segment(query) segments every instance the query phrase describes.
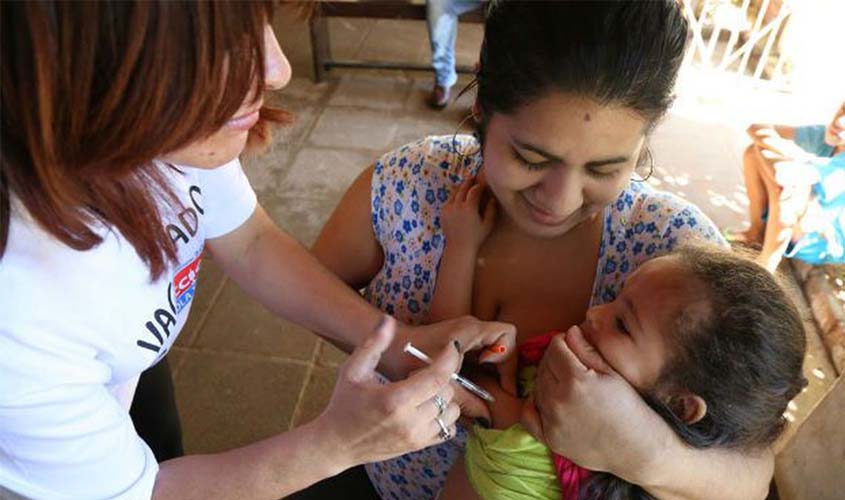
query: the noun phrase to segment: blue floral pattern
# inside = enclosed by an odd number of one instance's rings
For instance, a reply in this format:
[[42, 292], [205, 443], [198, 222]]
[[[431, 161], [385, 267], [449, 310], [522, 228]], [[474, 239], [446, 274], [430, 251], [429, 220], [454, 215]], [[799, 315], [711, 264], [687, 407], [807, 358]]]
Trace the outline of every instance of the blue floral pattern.
[[[437, 271], [444, 244], [439, 214], [451, 191], [465, 179], [476, 174], [482, 164], [480, 146], [474, 136], [431, 136], [384, 155], [375, 165], [371, 193], [372, 226], [384, 253], [384, 265], [365, 290], [365, 298], [382, 310], [410, 324], [423, 324], [428, 321], [428, 311], [437, 277]], [[645, 183], [631, 182], [615, 201], [603, 211], [604, 227], [591, 302], [594, 306], [613, 300], [626, 276], [646, 260], [671, 252], [679, 244], [696, 240], [706, 240], [726, 245], [715, 225], [697, 207], [674, 195], [654, 190]], [[459, 426], [457, 436], [452, 441], [388, 461], [367, 465], [367, 471], [380, 496], [385, 499], [433, 499], [442, 488], [449, 470], [465, 446], [467, 430]]]

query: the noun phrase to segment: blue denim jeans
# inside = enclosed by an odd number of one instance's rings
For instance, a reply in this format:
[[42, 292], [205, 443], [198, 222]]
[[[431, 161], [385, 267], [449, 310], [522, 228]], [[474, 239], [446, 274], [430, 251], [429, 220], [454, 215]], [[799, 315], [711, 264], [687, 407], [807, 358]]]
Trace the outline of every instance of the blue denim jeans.
[[427, 0], [427, 22], [430, 40], [432, 56], [432, 64], [436, 77], [436, 84], [449, 89], [457, 80], [457, 74], [455, 70], [455, 47], [458, 25], [458, 16], [464, 13], [478, 8], [483, 3], [479, 0]]

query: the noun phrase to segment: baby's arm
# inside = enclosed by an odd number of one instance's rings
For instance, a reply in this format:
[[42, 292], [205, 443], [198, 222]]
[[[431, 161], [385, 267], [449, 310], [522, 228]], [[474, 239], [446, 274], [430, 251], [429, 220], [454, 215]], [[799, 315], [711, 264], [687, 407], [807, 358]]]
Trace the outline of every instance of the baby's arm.
[[470, 314], [472, 309], [472, 292], [475, 263], [479, 248], [491, 231], [495, 217], [495, 203], [492, 198], [486, 203], [482, 214], [480, 210], [480, 204], [483, 187], [473, 179], [469, 179], [458, 188], [444, 206], [441, 215], [441, 222], [444, 232], [446, 245], [441, 258], [436, 285], [429, 312], [430, 321], [435, 322]]
[[[472, 380], [492, 394], [497, 401], [488, 404], [492, 421], [492, 427], [498, 429], [506, 429], [518, 423], [526, 400], [513, 396], [501, 388], [496, 375], [483, 372], [483, 367], [478, 367], [477, 371], [470, 375]], [[437, 498], [444, 499], [480, 500], [479, 496], [472, 487], [466, 473], [464, 455], [462, 454], [451, 468], [444, 487]]]
[[468, 368], [470, 371], [465, 373], [472, 381], [487, 391], [495, 398], [495, 402], [487, 403], [491, 419], [491, 427], [497, 429], [506, 429], [520, 422], [523, 404], [527, 401], [514, 395], [502, 388], [499, 377], [494, 368], [488, 365], [480, 365]]
[[461, 454], [450, 470], [444, 486], [437, 498], [439, 500], [453, 499], [472, 500], [480, 500], [480, 498], [473, 488], [467, 477], [463, 453]]

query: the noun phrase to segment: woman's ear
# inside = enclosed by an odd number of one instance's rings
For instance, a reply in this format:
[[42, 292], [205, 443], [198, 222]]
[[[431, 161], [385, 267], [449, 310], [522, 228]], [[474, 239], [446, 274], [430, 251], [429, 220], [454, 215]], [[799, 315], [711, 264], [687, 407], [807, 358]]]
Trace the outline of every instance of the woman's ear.
[[681, 394], [673, 396], [668, 398], [667, 404], [674, 414], [688, 424], [693, 424], [699, 421], [706, 415], [707, 409], [707, 403], [699, 396], [690, 392], [685, 392]]

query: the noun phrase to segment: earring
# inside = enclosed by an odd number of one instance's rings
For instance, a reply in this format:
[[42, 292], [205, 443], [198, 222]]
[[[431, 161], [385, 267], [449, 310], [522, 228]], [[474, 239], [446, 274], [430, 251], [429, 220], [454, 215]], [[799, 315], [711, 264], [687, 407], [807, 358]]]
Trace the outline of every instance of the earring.
[[473, 106], [470, 111], [472, 118], [476, 125], [477, 126], [481, 125], [483, 120], [482, 119], [481, 111], [474, 106]]
[[481, 151], [480, 139], [479, 137], [477, 128], [473, 128], [471, 135], [479, 142], [479, 148], [475, 152], [466, 154], [458, 150], [457, 136], [461, 130], [461, 129], [469, 119], [475, 119], [477, 124], [478, 122], [474, 113], [470, 112], [459, 123], [452, 137], [452, 151], [459, 156], [462, 164], [465, 160], [466, 156], [476, 154]]
[[654, 170], [654, 160], [650, 149], [647, 145], [643, 153], [648, 156], [649, 168], [648, 174], [644, 177], [637, 178], [635, 177], [631, 179], [635, 182], [644, 182], [648, 180], [653, 174]]

